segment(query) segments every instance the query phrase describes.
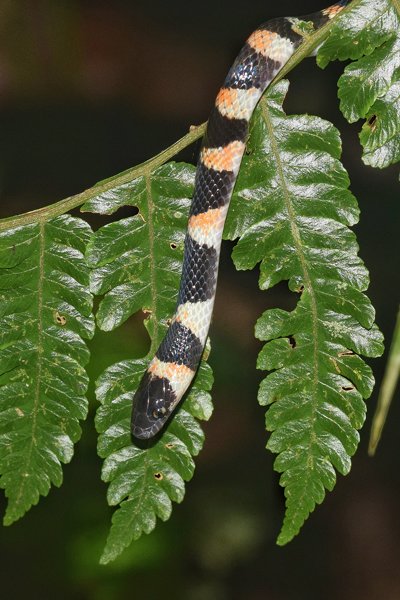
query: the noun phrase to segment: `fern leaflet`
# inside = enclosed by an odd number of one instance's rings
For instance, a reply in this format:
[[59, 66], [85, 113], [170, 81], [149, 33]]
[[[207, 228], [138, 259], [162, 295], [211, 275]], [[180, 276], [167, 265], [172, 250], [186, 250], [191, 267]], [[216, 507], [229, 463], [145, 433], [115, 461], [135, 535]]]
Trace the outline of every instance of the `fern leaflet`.
[[377, 3], [373, 0], [362, 0], [355, 7], [347, 12], [344, 18], [339, 17], [333, 26], [329, 37], [319, 52], [318, 63], [323, 67], [331, 60], [338, 58], [342, 60], [351, 58], [355, 61], [347, 66], [339, 80], [339, 93], [341, 110], [349, 122], [366, 119], [360, 134], [360, 140], [363, 147], [363, 161], [370, 166], [382, 168], [400, 160], [400, 5], [398, 0], [383, 0]]
[[292, 313], [277, 309], [266, 311], [256, 325], [256, 337], [267, 342], [259, 356], [258, 368], [273, 371], [260, 385], [259, 398], [261, 405], [271, 405], [266, 416], [267, 429], [272, 432], [267, 447], [278, 455], [274, 468], [281, 473], [281, 485], [285, 487], [286, 517], [277, 543], [284, 544], [296, 534], [316, 504], [322, 502], [326, 489], [331, 490], [335, 482], [335, 468], [343, 474], [347, 473], [359, 439], [357, 431], [363, 424], [366, 409], [362, 398], [370, 395], [373, 384], [372, 372], [357, 354], [376, 356], [382, 353], [382, 336], [373, 324], [374, 310], [363, 292], [368, 284], [368, 275], [357, 253], [358, 248], [354, 234], [347, 228], [356, 222], [358, 211], [355, 199], [347, 188], [349, 179], [340, 161], [340, 140], [337, 130], [329, 123], [312, 116], [285, 116], [281, 106], [288, 87], [288, 82], [281, 82], [267, 93], [256, 112], [248, 146], [248, 153], [243, 162], [225, 232], [227, 239], [240, 238], [233, 252], [236, 269], [250, 269], [261, 261], [260, 288], [266, 289], [283, 280], [288, 280], [290, 290], [299, 294], [298, 305]]
[[79, 420], [86, 418], [87, 402], [85, 395], [89, 381], [83, 366], [88, 362], [89, 352], [83, 339], [91, 338], [94, 332], [94, 320], [91, 314], [92, 297], [88, 290], [89, 272], [83, 256], [91, 233], [90, 227], [82, 220], [65, 215], [52, 220], [0, 232], [0, 308], [2, 324], [0, 342], [0, 486], [5, 489], [9, 502], [4, 522], [9, 524], [21, 517], [33, 505], [37, 504], [40, 495], [47, 495], [51, 484], [60, 486], [62, 482], [61, 463], [69, 463], [73, 454], [73, 444], [80, 436]]
[[[98, 231], [88, 248], [88, 262], [93, 267], [92, 292], [104, 295], [99, 308], [98, 321], [99, 327], [105, 330], [113, 329], [137, 311], [143, 310], [147, 316], [145, 322], [151, 338], [151, 347], [148, 356], [153, 354], [166, 330], [168, 318], [173, 314], [179, 284], [187, 217], [193, 185], [194, 167], [170, 163], [133, 181], [130, 194], [128, 185], [86, 205], [84, 209], [110, 212], [125, 203], [138, 207], [138, 215], [105, 226]], [[97, 396], [101, 404], [97, 416], [96, 423], [99, 434], [99, 454], [105, 459], [102, 474], [103, 479], [109, 483], [108, 500], [111, 505], [121, 504], [114, 514], [110, 534], [101, 560], [105, 563], [115, 558], [130, 542], [155, 528], [156, 517], [166, 520], [171, 512], [171, 501], [180, 502], [184, 494], [184, 482], [192, 477], [194, 466], [192, 456], [199, 454], [203, 441], [203, 434], [196, 419], [208, 419], [212, 411], [209, 393], [212, 383], [210, 366], [203, 362], [189, 394], [163, 436], [155, 443], [137, 445], [130, 436], [130, 417], [133, 394], [148, 363], [147, 358], [119, 363], [106, 370], [97, 383]]]

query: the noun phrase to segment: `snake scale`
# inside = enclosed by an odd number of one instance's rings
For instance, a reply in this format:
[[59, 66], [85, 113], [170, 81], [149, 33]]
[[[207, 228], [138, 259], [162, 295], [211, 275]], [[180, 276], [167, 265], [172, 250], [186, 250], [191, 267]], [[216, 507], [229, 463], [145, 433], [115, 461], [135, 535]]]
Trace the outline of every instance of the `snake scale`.
[[319, 28], [346, 6], [349, 2], [343, 0], [324, 10], [299, 18], [286, 17], [273, 19], [263, 24], [250, 35], [231, 68], [217, 96], [209, 118], [197, 166], [194, 192], [185, 240], [183, 266], [176, 310], [168, 330], [156, 353], [143, 376], [133, 400], [131, 431], [134, 438], [149, 439], [156, 435], [163, 427], [187, 390], [197, 370], [206, 341], [211, 320], [216, 290], [219, 259], [224, 223], [246, 144], [251, 116], [264, 91], [302, 42], [303, 38], [295, 25], [301, 21], [311, 22], [315, 29]]

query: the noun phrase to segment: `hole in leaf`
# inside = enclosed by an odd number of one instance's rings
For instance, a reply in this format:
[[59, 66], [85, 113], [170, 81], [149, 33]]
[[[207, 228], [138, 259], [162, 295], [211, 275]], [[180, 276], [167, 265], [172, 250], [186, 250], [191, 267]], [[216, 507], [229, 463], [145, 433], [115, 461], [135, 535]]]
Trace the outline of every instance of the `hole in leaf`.
[[165, 444], [165, 447], [168, 449], [172, 449], [174, 448], [174, 444], [172, 443], [169, 443]]
[[154, 473], [154, 478], [159, 481], [163, 479], [163, 477], [162, 473], [158, 472]]
[[356, 354], [351, 350], [347, 350], [338, 353], [338, 357], [347, 356], [353, 356]]
[[342, 386], [341, 390], [342, 389], [344, 391], [350, 391], [354, 390], [354, 386], [350, 385], [348, 386]]
[[65, 325], [67, 321], [66, 317], [58, 312], [59, 311], [55, 311], [54, 314], [54, 318], [57, 324], [58, 324], [61, 326], [65, 326]]
[[176, 244], [173, 242], [170, 243], [170, 247], [173, 251], [174, 250], [177, 248], [177, 244]]
[[374, 131], [376, 129], [377, 123], [377, 116], [374, 114], [368, 118], [367, 123], [371, 129], [371, 131]]
[[288, 340], [290, 344], [290, 345], [293, 349], [296, 348], [297, 344], [295, 339], [294, 336], [290, 335], [289, 337], [288, 335]]
[[[104, 214], [85, 212], [85, 218], [89, 223], [95, 231], [101, 227], [109, 223], [117, 221], [121, 219], [132, 217], [139, 214], [139, 209], [135, 206], [122, 205], [124, 206], [119, 206], [112, 214]], [[82, 218], [80, 210], [79, 208], [74, 211], [76, 216], [80, 216]]]

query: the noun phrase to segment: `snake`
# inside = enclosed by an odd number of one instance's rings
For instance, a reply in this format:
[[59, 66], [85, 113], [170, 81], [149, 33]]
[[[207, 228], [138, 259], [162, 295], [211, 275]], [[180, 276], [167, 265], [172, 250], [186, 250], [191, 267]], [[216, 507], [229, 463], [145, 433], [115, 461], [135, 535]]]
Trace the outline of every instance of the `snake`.
[[303, 17], [281, 17], [272, 19], [261, 25], [249, 36], [228, 73], [218, 93], [209, 117], [200, 152], [196, 170], [194, 188], [184, 245], [183, 265], [176, 309], [164, 338], [144, 374], [134, 395], [131, 423], [131, 435], [140, 440], [149, 440], [161, 431], [182, 399], [196, 374], [205, 346], [211, 321], [216, 291], [220, 251], [225, 220], [247, 141], [251, 116], [260, 98], [282, 68], [304, 40], [301, 23], [308, 22], [316, 30], [324, 25], [335, 16], [349, 3], [343, 0], [327, 8]]

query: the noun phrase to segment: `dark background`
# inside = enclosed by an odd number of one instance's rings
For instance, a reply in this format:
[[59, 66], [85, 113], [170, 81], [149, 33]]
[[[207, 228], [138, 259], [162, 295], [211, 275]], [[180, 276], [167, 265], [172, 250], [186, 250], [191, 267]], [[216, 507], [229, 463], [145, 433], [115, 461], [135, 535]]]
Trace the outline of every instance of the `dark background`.
[[[212, 330], [215, 414], [206, 429], [206, 442], [183, 505], [175, 505], [172, 518], [135, 544], [113, 565], [101, 568], [97, 562], [107, 535], [111, 514], [105, 500], [106, 487], [100, 480], [100, 461], [96, 458], [93, 419], [96, 404], [91, 387], [91, 412], [72, 464], [65, 467], [64, 486], [54, 490], [13, 527], [0, 529], [0, 586], [2, 598], [101, 600], [170, 598], [194, 600], [256, 599], [398, 600], [400, 596], [400, 528], [398, 512], [400, 489], [398, 434], [399, 408], [394, 404], [375, 460], [366, 455], [371, 416], [376, 402], [376, 392], [368, 402], [369, 414], [350, 476], [338, 479], [337, 487], [311, 517], [298, 538], [283, 549], [274, 545], [283, 515], [283, 495], [272, 469], [273, 458], [265, 449], [264, 410], [257, 405], [256, 394], [261, 375], [254, 367], [260, 345], [253, 337], [253, 324], [264, 309], [275, 306], [290, 308], [294, 301], [284, 284], [265, 294], [257, 290], [257, 273], [235, 273], [230, 261], [230, 245], [225, 245]], [[103, 179], [151, 157], [186, 133], [190, 125], [203, 123], [229, 66], [249, 33], [269, 17], [312, 12], [325, 7], [320, 1], [204, 1], [200, 3], [154, 1], [0, 0], [0, 218], [34, 209], [80, 191]], [[343, 133], [343, 159], [362, 210], [362, 219], [356, 228], [362, 255], [371, 273], [370, 296], [377, 310], [377, 323], [390, 340], [398, 301], [399, 277], [399, 217], [397, 171], [393, 167], [381, 172], [362, 165], [357, 135], [359, 126], [348, 126], [337, 109], [336, 80], [344, 65], [336, 64], [321, 72], [310, 58], [290, 74], [291, 86], [285, 107], [288, 112], [309, 112], [332, 120]], [[97, 376], [105, 366], [145, 350], [132, 321], [113, 335], [98, 334], [92, 347], [91, 377]], [[371, 362], [379, 385], [387, 356]], [[181, 158], [195, 162], [199, 145], [187, 149]], [[95, 228], [107, 221], [97, 216], [90, 221]]]

